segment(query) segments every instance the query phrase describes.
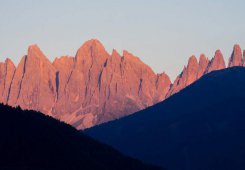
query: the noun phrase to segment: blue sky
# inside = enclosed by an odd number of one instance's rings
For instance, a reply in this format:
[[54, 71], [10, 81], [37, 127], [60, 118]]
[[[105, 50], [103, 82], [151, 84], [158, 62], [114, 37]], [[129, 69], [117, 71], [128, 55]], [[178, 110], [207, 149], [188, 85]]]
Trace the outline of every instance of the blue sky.
[[22, 56], [26, 53], [28, 45], [33, 44], [38, 44], [44, 53], [48, 56], [51, 61], [56, 57], [63, 55], [75, 55], [77, 49], [87, 40], [93, 38], [98, 38], [110, 53], [114, 47], [121, 53], [124, 48], [140, 57], [143, 61], [152, 67], [155, 72], [159, 73], [163, 71], [170, 75], [172, 81], [179, 74], [183, 67], [187, 62], [189, 56], [193, 54], [199, 57], [200, 53], [205, 53], [209, 58], [213, 57], [215, 50], [220, 48], [227, 60], [231, 53], [234, 44], [238, 43], [245, 49], [245, 1], [239, 0], [198, 0], [116, 0], [35, 0], [0, 0], [0, 60], [3, 61], [7, 56], [17, 64]]

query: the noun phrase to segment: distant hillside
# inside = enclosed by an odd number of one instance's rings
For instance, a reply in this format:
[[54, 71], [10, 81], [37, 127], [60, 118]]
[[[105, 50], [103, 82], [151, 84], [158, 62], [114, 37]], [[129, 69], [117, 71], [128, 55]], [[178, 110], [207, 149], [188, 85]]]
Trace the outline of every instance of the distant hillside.
[[245, 170], [245, 164], [245, 95], [245, 68], [239, 67], [235, 67], [209, 73], [193, 84], [164, 101], [156, 105], [127, 117], [114, 121], [86, 130], [85, 132], [95, 138], [114, 147], [119, 150], [128, 155], [157, 165], [164, 166], [169, 170]]
[[0, 169], [51, 169], [88, 170], [94, 170], [98, 169], [109, 170], [142, 169], [158, 169], [154, 167], [147, 166], [136, 160], [124, 156], [118, 152], [107, 146], [99, 143], [89, 137], [80, 133], [75, 129], [73, 127], [37, 112], [33, 111], [23, 111], [19, 108], [12, 108], [8, 106], [0, 105]]

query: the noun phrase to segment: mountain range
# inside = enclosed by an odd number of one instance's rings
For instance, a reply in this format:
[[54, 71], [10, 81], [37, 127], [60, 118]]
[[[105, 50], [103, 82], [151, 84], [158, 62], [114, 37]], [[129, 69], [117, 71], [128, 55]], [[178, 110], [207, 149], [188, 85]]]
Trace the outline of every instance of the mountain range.
[[[0, 63], [0, 102], [12, 106], [19, 106], [24, 109], [39, 111], [70, 124], [79, 129], [83, 129], [126, 116], [160, 102], [183, 89], [197, 80], [204, 75], [215, 70], [226, 68], [224, 59], [220, 50], [216, 51], [214, 57], [210, 60], [202, 53], [198, 61], [194, 55], [190, 57], [187, 65], [172, 84], [169, 77], [166, 73], [157, 74], [147, 65], [143, 63], [140, 59], [124, 49], [122, 56], [114, 49], [110, 55], [98, 40], [93, 39], [84, 43], [78, 50], [75, 57], [69, 56], [64, 56], [57, 58], [51, 63], [37, 45], [31, 45], [28, 49], [27, 55], [23, 56], [20, 62], [16, 67], [10, 59], [6, 59], [4, 63]], [[235, 45], [231, 56], [229, 60], [228, 67], [239, 66], [244, 66], [244, 54], [239, 45]]]
[[[245, 67], [234, 67], [209, 73], [198, 80], [189, 86], [160, 103], [126, 117], [87, 129], [84, 132], [92, 137], [117, 149], [127, 155], [155, 165], [163, 166], [170, 170], [229, 170], [233, 169], [240, 170], [244, 170], [245, 166], [244, 162], [245, 158], [245, 109], [244, 105], [245, 99]], [[233, 64], [231, 59], [229, 65]]]

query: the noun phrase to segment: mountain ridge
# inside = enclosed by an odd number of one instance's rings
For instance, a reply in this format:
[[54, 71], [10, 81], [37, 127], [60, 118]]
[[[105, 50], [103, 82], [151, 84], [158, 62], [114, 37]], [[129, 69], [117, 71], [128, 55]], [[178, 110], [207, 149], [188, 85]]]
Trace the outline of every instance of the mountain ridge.
[[[209, 60], [204, 54], [201, 54], [198, 61], [194, 55], [190, 57], [187, 65], [173, 83], [165, 72], [157, 74], [137, 57], [124, 49], [122, 56], [113, 48], [111, 55], [106, 51], [102, 43], [96, 39], [92, 39], [85, 42], [77, 51], [76, 56], [64, 56], [57, 58], [52, 62], [50, 61], [36, 44], [29, 46], [27, 55], [23, 56], [17, 68], [10, 59], [0, 64], [0, 92], [2, 92], [2, 96], [0, 96], [0, 102], [13, 106], [19, 106], [24, 109], [37, 110], [73, 125], [78, 129], [85, 129], [101, 123], [116, 119], [133, 113], [155, 104], [171, 96], [197, 80], [205, 74], [215, 70], [226, 68], [224, 59], [220, 50], [216, 51], [213, 59]], [[230, 57], [228, 66], [231, 67], [239, 65], [245, 65], [240, 46], [236, 44]]]

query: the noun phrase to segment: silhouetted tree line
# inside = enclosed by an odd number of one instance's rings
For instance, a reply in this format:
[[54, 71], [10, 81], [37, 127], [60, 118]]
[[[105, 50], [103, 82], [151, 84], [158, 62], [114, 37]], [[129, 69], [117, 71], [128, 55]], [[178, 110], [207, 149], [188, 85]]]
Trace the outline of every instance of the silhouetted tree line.
[[110, 147], [100, 143], [81, 133], [71, 126], [43, 114], [39, 112], [23, 110], [19, 107], [14, 108], [0, 104], [0, 169], [70, 169], [68, 170], [77, 169], [114, 169], [118, 170], [123, 169], [159, 169], [155, 167], [146, 165], [141, 162], [122, 155]]

